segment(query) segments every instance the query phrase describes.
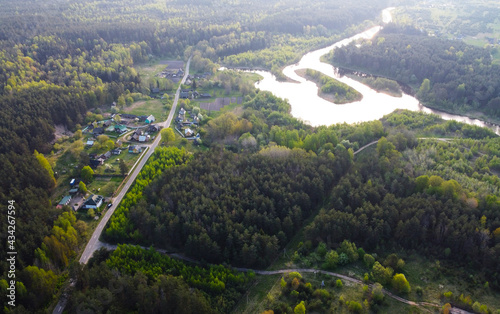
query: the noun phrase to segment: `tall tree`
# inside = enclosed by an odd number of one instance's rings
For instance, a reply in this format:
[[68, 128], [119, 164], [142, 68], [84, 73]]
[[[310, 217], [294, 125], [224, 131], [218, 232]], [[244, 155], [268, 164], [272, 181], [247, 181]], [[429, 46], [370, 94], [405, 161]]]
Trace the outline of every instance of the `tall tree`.
[[94, 173], [93, 169], [89, 166], [86, 166], [82, 168], [81, 173], [81, 177], [84, 182], [88, 183], [92, 182], [94, 174]]
[[120, 171], [123, 177], [124, 176], [127, 174], [128, 170], [129, 170], [127, 165], [126, 164], [123, 159], [120, 159], [119, 165]]
[[160, 133], [161, 135], [162, 141], [166, 143], [169, 143], [175, 140], [175, 134], [172, 128], [163, 128]]

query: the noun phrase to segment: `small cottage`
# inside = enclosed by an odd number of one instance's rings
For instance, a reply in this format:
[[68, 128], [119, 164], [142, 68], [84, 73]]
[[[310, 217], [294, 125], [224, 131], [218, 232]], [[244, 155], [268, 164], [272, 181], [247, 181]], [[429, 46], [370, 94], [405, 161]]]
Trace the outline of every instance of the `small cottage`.
[[64, 196], [62, 200], [60, 201], [56, 207], [58, 208], [62, 208], [64, 206], [69, 204], [72, 198], [69, 194], [68, 196]]
[[149, 124], [154, 122], [155, 121], [155, 117], [153, 115], [149, 115], [145, 120], [145, 123]]

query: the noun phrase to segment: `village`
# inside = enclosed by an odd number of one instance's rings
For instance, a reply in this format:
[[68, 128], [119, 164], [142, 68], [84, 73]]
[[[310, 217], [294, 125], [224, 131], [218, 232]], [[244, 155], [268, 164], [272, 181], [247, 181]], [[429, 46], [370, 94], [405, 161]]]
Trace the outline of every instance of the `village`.
[[[124, 178], [133, 167], [135, 163], [149, 147], [150, 143], [159, 135], [162, 127], [156, 123], [155, 115], [137, 115], [125, 113], [111, 114], [108, 119], [91, 123], [82, 130], [85, 146], [83, 153], [88, 157], [88, 165], [92, 171], [94, 176]], [[110, 204], [111, 195], [99, 195], [100, 188], [87, 196], [84, 180], [80, 178], [71, 178], [67, 191], [56, 207], [69, 206], [75, 211], [87, 210], [93, 218], [98, 219], [96, 215], [102, 212], [101, 207], [106, 203]], [[200, 119], [202, 118], [199, 108], [188, 111], [181, 107], [175, 119], [175, 130], [183, 139], [192, 140], [195, 145], [201, 145], [201, 139], [198, 131]], [[124, 161], [128, 161], [128, 166]]]
[[[81, 127], [81, 137], [71, 137], [72, 133], [65, 133], [67, 139], [66, 148], [54, 161], [57, 174], [63, 181], [58, 180], [55, 203], [56, 207], [68, 206], [82, 218], [96, 220], [111, 206], [113, 197], [120, 191], [128, 176], [149, 149], [152, 142], [159, 136], [162, 129], [161, 122], [165, 120], [171, 108], [173, 97], [173, 89], [167, 89], [170, 83], [177, 87], [184, 74], [182, 61], [167, 61], [164, 63], [160, 62], [157, 67], [151, 68], [151, 72], [145, 72], [144, 80], [149, 86], [149, 94], [130, 94], [133, 100], [120, 105], [118, 101], [104, 107], [91, 109], [87, 114], [87, 124]], [[174, 130], [176, 146], [187, 145], [193, 149], [203, 145], [200, 127], [206, 116], [217, 116], [225, 106], [229, 108], [243, 103], [243, 97], [237, 92], [229, 92], [221, 84], [213, 81], [213, 74], [209, 73], [187, 74], [187, 81], [180, 87], [179, 102], [170, 127]], [[151, 83], [151, 79], [171, 81], [166, 85]], [[86, 180], [84, 171], [91, 173]]]

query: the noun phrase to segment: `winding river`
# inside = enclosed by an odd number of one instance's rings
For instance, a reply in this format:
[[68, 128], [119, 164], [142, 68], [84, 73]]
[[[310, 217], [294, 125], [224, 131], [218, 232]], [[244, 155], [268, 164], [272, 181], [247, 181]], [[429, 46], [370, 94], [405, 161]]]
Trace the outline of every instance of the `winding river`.
[[[463, 116], [455, 115], [428, 108], [420, 104], [417, 99], [407, 94], [400, 97], [393, 97], [386, 94], [377, 92], [365, 85], [345, 76], [340, 77], [336, 68], [320, 61], [320, 57], [333, 49], [346, 45], [355, 40], [362, 38], [370, 39], [381, 30], [382, 26], [376, 26], [349, 38], [340, 41], [328, 47], [305, 54], [298, 63], [284, 68], [283, 73], [289, 78], [298, 82], [279, 82], [270, 72], [262, 71], [253, 71], [264, 78], [255, 84], [258, 89], [272, 92], [276, 96], [287, 99], [291, 105], [291, 114], [309, 124], [314, 126], [341, 123], [352, 123], [368, 121], [379, 119], [397, 109], [405, 109], [437, 114], [446, 120], [455, 120], [492, 129], [496, 133], [500, 135], [500, 127], [477, 119], [473, 119]], [[301, 77], [295, 73], [296, 70], [309, 68], [319, 71], [344, 83], [358, 90], [364, 96], [361, 101], [340, 105], [336, 105], [319, 97], [316, 84]], [[392, 8], [383, 10], [382, 15], [384, 23], [389, 23], [392, 19], [391, 12]]]

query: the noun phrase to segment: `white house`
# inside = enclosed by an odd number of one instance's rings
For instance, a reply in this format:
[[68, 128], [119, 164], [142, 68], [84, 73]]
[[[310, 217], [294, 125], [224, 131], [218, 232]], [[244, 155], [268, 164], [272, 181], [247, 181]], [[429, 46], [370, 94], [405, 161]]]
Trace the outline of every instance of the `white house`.
[[99, 208], [102, 205], [103, 197], [99, 195], [91, 195], [84, 203], [82, 207], [84, 209], [91, 209], [89, 208], [95, 209]]

